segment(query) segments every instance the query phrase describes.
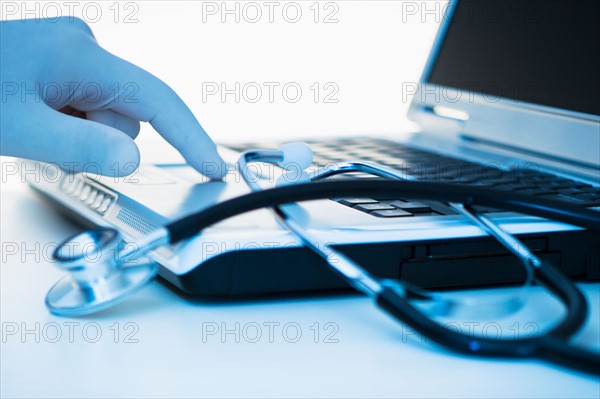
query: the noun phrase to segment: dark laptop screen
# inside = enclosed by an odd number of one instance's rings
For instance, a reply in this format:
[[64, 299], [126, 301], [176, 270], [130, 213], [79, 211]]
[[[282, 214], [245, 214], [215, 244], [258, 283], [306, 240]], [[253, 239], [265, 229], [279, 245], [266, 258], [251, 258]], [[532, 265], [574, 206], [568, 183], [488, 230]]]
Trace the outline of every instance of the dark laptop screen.
[[440, 49], [438, 57], [427, 80], [431, 83], [472, 91], [497, 98], [502, 97], [590, 114], [600, 115], [600, 0], [554, 1], [504, 0], [500, 1], [460, 0]]

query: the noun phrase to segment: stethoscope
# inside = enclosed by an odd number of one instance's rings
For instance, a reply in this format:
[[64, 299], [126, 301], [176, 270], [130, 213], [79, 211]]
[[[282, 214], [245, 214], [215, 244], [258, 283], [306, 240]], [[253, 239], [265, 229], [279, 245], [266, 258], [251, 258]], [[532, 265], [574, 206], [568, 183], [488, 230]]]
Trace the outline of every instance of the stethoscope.
[[[542, 261], [515, 237], [486, 216], [476, 211], [475, 205], [484, 205], [560, 221], [600, 232], [600, 217], [593, 211], [555, 201], [481, 188], [437, 183], [428, 183], [404, 180], [406, 176], [395, 170], [375, 163], [359, 161], [338, 163], [317, 170], [310, 175], [304, 171], [312, 164], [312, 151], [305, 143], [292, 143], [275, 150], [254, 150], [243, 153], [237, 164], [237, 169], [253, 193], [228, 200], [165, 225], [133, 243], [125, 244], [117, 230], [109, 228], [87, 231], [69, 238], [56, 248], [53, 255], [59, 266], [69, 273], [49, 290], [45, 302], [51, 313], [61, 316], [78, 316], [94, 313], [113, 306], [157, 276], [158, 266], [148, 255], [155, 249], [191, 238], [210, 226], [231, 217], [257, 209], [269, 208], [278, 222], [306, 246], [323, 258], [331, 268], [351, 286], [372, 298], [381, 308], [425, 337], [456, 352], [499, 357], [536, 357], [600, 376], [600, 356], [596, 353], [568, 345], [567, 340], [581, 328], [587, 318], [587, 302], [575, 285], [556, 268]], [[387, 197], [391, 195], [406, 198], [434, 200], [444, 202], [498, 241], [522, 262], [525, 277], [522, 285], [507, 297], [485, 301], [479, 298], [458, 299], [454, 296], [431, 292], [402, 281], [377, 278], [355, 262], [309, 232], [297, 216], [297, 202], [342, 197]], [[535, 283], [543, 285], [562, 302], [566, 310], [564, 317], [547, 331], [533, 338], [519, 339], [491, 339], [444, 328], [431, 318], [436, 316], [484, 314], [490, 318], [513, 312], [523, 304], [526, 290]], [[296, 172], [292, 183], [269, 189], [262, 189], [257, 175], [248, 165], [254, 162], [277, 164], [285, 170]], [[350, 172], [362, 172], [385, 178], [374, 180], [363, 179], [323, 181], [329, 177]]]

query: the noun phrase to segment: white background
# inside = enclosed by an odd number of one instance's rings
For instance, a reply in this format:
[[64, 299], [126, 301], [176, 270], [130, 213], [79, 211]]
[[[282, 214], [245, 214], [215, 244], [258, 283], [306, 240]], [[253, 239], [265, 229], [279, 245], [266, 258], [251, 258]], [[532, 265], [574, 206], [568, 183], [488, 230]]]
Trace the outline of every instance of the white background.
[[[214, 140], [227, 141], [251, 140], [262, 137], [294, 137], [345, 134], [396, 133], [407, 126], [404, 116], [410, 100], [403, 93], [403, 82], [417, 82], [445, 8], [445, 2], [359, 1], [321, 1], [317, 7], [319, 15], [315, 15], [315, 1], [273, 2], [273, 22], [269, 22], [269, 9], [264, 2], [143, 1], [116, 3], [112, 1], [82, 2], [19, 2], [3, 1], [3, 19], [36, 16], [50, 19], [60, 11], [65, 13], [71, 10], [91, 26], [100, 45], [113, 53], [150, 71], [171, 85], [189, 105]], [[233, 95], [229, 95], [224, 104], [217, 95], [203, 102], [202, 87], [205, 82], [226, 83], [230, 89], [236, 84], [275, 82], [280, 84], [273, 103], [268, 102], [266, 88], [262, 100], [254, 104], [243, 100], [236, 104]], [[315, 82], [336, 84], [340, 91], [334, 96], [338, 103], [315, 102], [310, 87]], [[299, 102], [291, 103], [284, 100], [280, 88], [288, 82], [298, 83], [304, 91]], [[249, 22], [254, 18], [256, 7], [248, 7], [248, 3], [258, 4], [263, 17], [255, 23]], [[237, 5], [239, 22], [234, 14], [221, 14], [224, 9], [234, 10]], [[295, 10], [302, 10], [302, 17], [294, 24]], [[215, 16], [208, 12], [216, 7], [219, 11]]]
[[[599, 381], [533, 361], [522, 362], [479, 360], [454, 355], [422, 343], [415, 335], [406, 341], [397, 324], [375, 310], [366, 298], [351, 296], [323, 298], [295, 298], [227, 304], [216, 304], [182, 298], [162, 284], [154, 283], [124, 306], [77, 322], [99, 324], [104, 334], [100, 343], [89, 343], [78, 333], [73, 343], [34, 342], [33, 336], [10, 336], [1, 347], [1, 397], [197, 397], [201, 396], [344, 397], [508, 397], [599, 397]], [[95, 2], [102, 14], [81, 15], [85, 4], [76, 2], [76, 14], [89, 22], [100, 44], [115, 54], [141, 66], [168, 82], [184, 99], [216, 141], [240, 141], [270, 138], [357, 134], [395, 134], [414, 127], [403, 117], [409, 104], [402, 92], [403, 84], [417, 82], [442, 15], [443, 6], [430, 2], [371, 1], [336, 1], [338, 24], [314, 23], [313, 1], [300, 2], [304, 17], [295, 25], [283, 19], [280, 5], [273, 24], [265, 20], [252, 24], [245, 21], [222, 23], [218, 14], [202, 22], [202, 2], [141, 1], [118, 4], [119, 16], [115, 19], [114, 1]], [[2, 322], [49, 325], [58, 322], [66, 335], [65, 320], [51, 317], [43, 306], [45, 290], [63, 274], [45, 259], [11, 258], [1, 264]], [[2, 188], [2, 240], [30, 248], [60, 240], [77, 229], [52, 213], [16, 180], [3, 181]], [[259, 82], [299, 83], [304, 90], [302, 100], [292, 105], [278, 96], [273, 104], [265, 101], [254, 103], [202, 99], [202, 82], [248, 83]], [[233, 338], [201, 340], [204, 323], [225, 323], [230, 329], [235, 323], [294, 322], [301, 326], [305, 339], [293, 345], [279, 335], [274, 343], [235, 342]], [[598, 347], [598, 285], [584, 287], [592, 302], [594, 318], [577, 338], [578, 342]], [[333, 82], [339, 87], [336, 104], [315, 103], [308, 86]], [[310, 328], [315, 323], [336, 322], [338, 343], [313, 342]], [[112, 324], [137, 323], [137, 344], [112, 343]], [[548, 307], [541, 300], [515, 319], [522, 322], [547, 318], [558, 313], [556, 305]], [[149, 161], [164, 148], [150, 128], [144, 127], [142, 160]], [[42, 17], [51, 17], [56, 13], [41, 2], [27, 2], [27, 8]], [[23, 2], [2, 1], [3, 12], [10, 2], [18, 6], [18, 14], [2, 18], [26, 17]], [[124, 18], [134, 9], [136, 23], [125, 23]], [[406, 15], [407, 3], [417, 7], [417, 15]], [[66, 2], [53, 2], [66, 12]], [[424, 7], [435, 12], [426, 15]]]

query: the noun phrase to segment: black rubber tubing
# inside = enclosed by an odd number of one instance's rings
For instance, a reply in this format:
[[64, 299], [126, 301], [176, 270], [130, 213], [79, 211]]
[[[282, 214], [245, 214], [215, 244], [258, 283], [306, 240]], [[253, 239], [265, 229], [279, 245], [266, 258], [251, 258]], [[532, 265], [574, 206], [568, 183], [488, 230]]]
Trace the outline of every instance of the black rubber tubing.
[[[174, 222], [166, 226], [170, 233], [170, 242], [174, 243], [193, 236], [210, 226], [231, 217], [254, 210], [296, 202], [332, 198], [354, 197], [369, 198], [373, 197], [421, 199], [488, 206], [568, 223], [595, 231], [600, 231], [600, 216], [598, 212], [557, 200], [544, 199], [516, 193], [463, 185], [389, 180], [348, 180], [297, 184], [252, 193], [228, 200]], [[377, 303], [393, 316], [424, 333], [436, 342], [455, 351], [483, 356], [518, 357], [538, 357], [598, 376], [598, 360], [594, 353], [569, 347], [565, 340], [581, 328], [586, 319], [587, 305], [584, 297], [571, 281], [551, 265], [545, 264], [536, 271], [536, 279], [558, 296], [569, 311], [561, 321], [551, 330], [539, 337], [518, 342], [496, 341], [485, 339], [476, 339], [457, 332], [440, 330], [439, 326], [412, 307], [408, 301], [389, 288], [384, 290], [377, 298]], [[568, 352], [571, 356], [562, 356]]]

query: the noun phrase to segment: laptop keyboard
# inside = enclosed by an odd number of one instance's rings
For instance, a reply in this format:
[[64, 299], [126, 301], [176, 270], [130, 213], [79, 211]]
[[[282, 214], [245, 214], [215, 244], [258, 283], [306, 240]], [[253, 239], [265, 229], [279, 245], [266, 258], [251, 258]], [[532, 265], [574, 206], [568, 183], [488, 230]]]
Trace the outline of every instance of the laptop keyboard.
[[[328, 141], [307, 141], [314, 153], [314, 162], [309, 171], [340, 161], [361, 160], [375, 162], [398, 170], [408, 178], [424, 181], [462, 184], [520, 193], [562, 201], [600, 211], [600, 189], [584, 183], [564, 178], [538, 170], [535, 164], [522, 164], [506, 171], [493, 163], [485, 164], [467, 161], [407, 146], [389, 140], [364, 138], [353, 138]], [[399, 198], [338, 198], [333, 200], [359, 211], [381, 218], [400, 218], [456, 214], [446, 205], [433, 201], [417, 201]], [[250, 148], [277, 148], [281, 143], [266, 143], [262, 142], [227, 147], [240, 151]], [[361, 173], [350, 173], [331, 178], [336, 179], [358, 178], [363, 179], [378, 179], [378, 177]], [[479, 212], [503, 212], [500, 210], [488, 207], [478, 207]]]

